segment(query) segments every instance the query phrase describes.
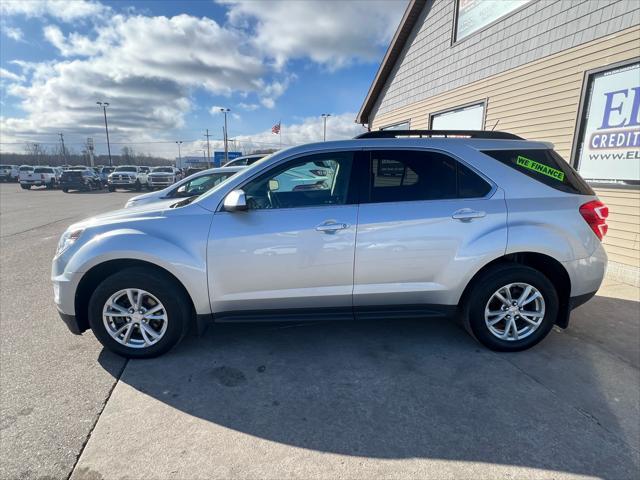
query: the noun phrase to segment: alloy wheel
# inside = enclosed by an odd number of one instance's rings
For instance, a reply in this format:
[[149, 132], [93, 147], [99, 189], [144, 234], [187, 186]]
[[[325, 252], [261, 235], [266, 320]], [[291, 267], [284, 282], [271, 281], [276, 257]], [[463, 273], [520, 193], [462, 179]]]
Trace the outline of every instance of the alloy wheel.
[[491, 295], [485, 307], [484, 317], [486, 325], [490, 333], [501, 340], [510, 341], [516, 341], [524, 339], [534, 333], [541, 325], [545, 315], [545, 300], [540, 291], [530, 284], [524, 283], [511, 283], [501, 287]]
[[167, 330], [168, 320], [168, 315], [164, 305], [152, 294], [142, 289], [128, 288], [119, 291], [110, 296], [105, 303], [103, 309], [103, 323], [108, 333], [116, 342], [131, 348], [148, 348], [161, 340]]

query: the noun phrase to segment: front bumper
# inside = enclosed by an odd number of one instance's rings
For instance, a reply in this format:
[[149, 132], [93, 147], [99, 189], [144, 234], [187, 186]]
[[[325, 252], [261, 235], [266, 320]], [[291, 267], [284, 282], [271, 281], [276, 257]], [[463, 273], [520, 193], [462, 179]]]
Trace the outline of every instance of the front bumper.
[[58, 314], [68, 328], [70, 332], [76, 335], [80, 335], [86, 330], [80, 327], [75, 315], [66, 314], [58, 310]]
[[165, 187], [173, 184], [174, 183], [173, 179], [169, 178], [167, 179], [149, 179], [147, 183], [151, 186], [163, 186]]

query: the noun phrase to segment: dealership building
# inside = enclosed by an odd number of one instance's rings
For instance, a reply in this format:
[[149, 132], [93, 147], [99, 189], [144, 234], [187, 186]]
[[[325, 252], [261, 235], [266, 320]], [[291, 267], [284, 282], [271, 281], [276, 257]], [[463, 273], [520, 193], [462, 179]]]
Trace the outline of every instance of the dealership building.
[[640, 0], [411, 0], [374, 79], [356, 120], [373, 130], [396, 129], [459, 129], [508, 131], [527, 139], [553, 142], [557, 152], [580, 172], [610, 209], [609, 230], [604, 243], [610, 259], [608, 278], [638, 285], [640, 281]]

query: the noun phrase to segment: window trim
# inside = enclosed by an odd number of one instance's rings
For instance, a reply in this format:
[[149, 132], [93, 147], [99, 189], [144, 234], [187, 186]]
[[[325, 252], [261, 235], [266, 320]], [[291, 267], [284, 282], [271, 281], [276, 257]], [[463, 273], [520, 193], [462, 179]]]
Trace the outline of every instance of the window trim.
[[484, 98], [480, 99], [463, 104], [437, 111], [429, 113], [428, 124], [431, 131], [433, 128], [433, 120], [435, 116], [444, 114], [452, 112], [473, 106], [482, 105], [483, 109], [482, 122], [482, 131], [486, 130], [486, 116], [489, 97]]
[[[435, 148], [405, 147], [401, 148], [387, 147], [365, 147], [362, 152], [366, 170], [365, 181], [363, 181], [364, 186], [360, 193], [359, 204], [377, 205], [399, 203], [432, 202], [455, 201], [486, 200], [490, 199], [496, 192], [498, 188], [497, 184], [476, 168], [456, 155], [446, 150]], [[371, 193], [372, 185], [370, 180], [371, 176], [371, 168], [372, 164], [370, 155], [366, 155], [373, 151], [390, 151], [388, 150], [401, 151], [434, 152], [444, 155], [460, 163], [475, 173], [488, 183], [492, 187], [487, 194], [481, 197], [473, 197], [442, 199], [404, 200], [400, 200], [392, 202], [375, 202], [371, 201], [372, 196]]]
[[[569, 163], [580, 175], [579, 166], [579, 150], [584, 138], [584, 127], [586, 127], [587, 106], [589, 101], [589, 93], [595, 77], [598, 74], [632, 65], [637, 63], [640, 64], [640, 56], [584, 71], [579, 104], [576, 117], [572, 145], [569, 159]], [[627, 190], [640, 190], [640, 184], [632, 185], [610, 182], [596, 182], [585, 180], [592, 188], [613, 188]]]
[[453, 22], [451, 34], [451, 42], [450, 46], [453, 47], [478, 34], [492, 27], [517, 13], [526, 7], [534, 4], [538, 0], [531, 0], [527, 3], [524, 4], [508, 13], [497, 18], [490, 23], [460, 39], [456, 39], [456, 33], [459, 13], [458, 10], [459, 0], [452, 0], [454, 4], [454, 9]]

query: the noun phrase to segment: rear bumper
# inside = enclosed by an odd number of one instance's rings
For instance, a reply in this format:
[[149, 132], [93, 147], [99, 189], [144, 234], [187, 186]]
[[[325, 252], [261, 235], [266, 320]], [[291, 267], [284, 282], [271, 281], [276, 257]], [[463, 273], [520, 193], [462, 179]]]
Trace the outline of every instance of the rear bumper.
[[598, 290], [591, 292], [574, 297], [570, 297], [569, 302], [569, 309], [572, 310], [582, 305], [587, 302], [596, 295], [597, 291]]

